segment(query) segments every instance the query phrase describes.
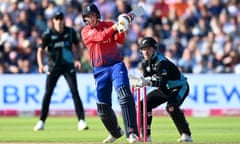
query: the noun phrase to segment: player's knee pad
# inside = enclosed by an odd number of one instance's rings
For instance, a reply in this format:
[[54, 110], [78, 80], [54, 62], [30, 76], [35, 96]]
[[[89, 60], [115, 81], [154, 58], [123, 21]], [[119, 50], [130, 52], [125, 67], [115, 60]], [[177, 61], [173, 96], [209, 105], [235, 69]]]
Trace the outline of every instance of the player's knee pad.
[[166, 109], [166, 111], [170, 114], [180, 110], [178, 106], [174, 104], [167, 104]]
[[133, 102], [132, 101], [134, 102], [134, 99], [129, 88], [124, 87], [126, 86], [121, 86], [118, 91], [118, 95], [120, 104], [124, 104], [129, 102], [129, 101]]
[[106, 104], [98, 103], [97, 102], [97, 107], [98, 115], [102, 121], [104, 125], [111, 135], [115, 137], [116, 138], [120, 137], [122, 134], [120, 132], [120, 128], [118, 124], [116, 116], [114, 112], [111, 107]]
[[180, 119], [184, 118], [183, 112], [181, 111], [179, 107], [175, 104], [167, 104], [166, 109], [166, 110], [172, 118], [173, 119], [177, 119], [182, 118]]

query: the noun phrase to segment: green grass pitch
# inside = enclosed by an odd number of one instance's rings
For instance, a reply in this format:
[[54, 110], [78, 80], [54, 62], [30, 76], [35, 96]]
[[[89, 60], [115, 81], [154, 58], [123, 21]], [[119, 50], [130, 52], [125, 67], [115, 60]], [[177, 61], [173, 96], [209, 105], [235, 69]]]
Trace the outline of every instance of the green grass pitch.
[[[76, 143], [93, 144], [102, 143], [102, 140], [108, 136], [108, 135], [98, 117], [86, 117], [89, 126], [89, 130], [85, 131], [77, 131], [77, 121], [76, 117], [48, 117], [45, 127], [45, 131], [33, 131], [34, 126], [39, 119], [36, 117], [0, 117], [0, 144], [6, 143], [10, 144], [17, 143], [36, 143], [40, 144], [53, 143]], [[186, 117], [189, 123], [192, 131], [192, 136], [194, 141], [193, 144], [235, 144], [240, 143], [240, 117]], [[177, 131], [170, 118], [166, 116], [156, 116], [153, 120], [152, 131], [152, 135], [153, 143], [160, 144], [170, 144], [177, 143], [176, 141], [179, 137]], [[127, 143], [125, 136], [123, 136], [114, 143]], [[123, 129], [122, 118], [120, 116], [118, 119]]]

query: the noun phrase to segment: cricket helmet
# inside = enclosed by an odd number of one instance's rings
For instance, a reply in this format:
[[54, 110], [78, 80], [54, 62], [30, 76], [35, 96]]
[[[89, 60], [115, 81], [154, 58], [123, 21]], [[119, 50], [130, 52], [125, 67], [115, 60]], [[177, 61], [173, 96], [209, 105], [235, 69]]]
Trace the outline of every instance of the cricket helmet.
[[88, 3], [90, 4], [85, 5], [82, 10], [83, 21], [84, 20], [85, 22], [84, 17], [89, 14], [96, 13], [98, 19], [100, 19], [100, 13], [96, 5], [92, 3]]
[[157, 47], [157, 42], [151, 37], [145, 37], [140, 41], [139, 45], [139, 49], [141, 49], [147, 47], [154, 47], [155, 50]]
[[62, 12], [59, 8], [56, 8], [53, 13], [52, 18], [60, 17], [63, 18], [64, 16], [63, 10]]

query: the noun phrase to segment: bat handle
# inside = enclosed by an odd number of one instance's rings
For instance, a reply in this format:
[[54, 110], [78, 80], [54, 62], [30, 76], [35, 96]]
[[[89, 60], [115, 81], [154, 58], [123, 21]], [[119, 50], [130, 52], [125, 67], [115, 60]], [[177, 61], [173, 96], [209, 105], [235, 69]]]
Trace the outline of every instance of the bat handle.
[[132, 22], [134, 20], [135, 16], [133, 13], [128, 14], [129, 18], [130, 16], [130, 21]]

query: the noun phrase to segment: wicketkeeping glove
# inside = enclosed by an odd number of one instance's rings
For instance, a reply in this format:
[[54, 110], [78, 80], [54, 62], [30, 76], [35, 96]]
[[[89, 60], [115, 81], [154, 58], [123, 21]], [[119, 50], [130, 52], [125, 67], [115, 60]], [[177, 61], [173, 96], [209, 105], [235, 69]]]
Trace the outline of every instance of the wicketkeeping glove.
[[137, 85], [135, 86], [138, 87], [151, 86], [152, 85], [152, 81], [151, 83], [150, 79], [145, 78], [147, 79], [143, 78], [145, 77], [140, 77], [140, 79]]
[[151, 78], [147, 78], [141, 77], [139, 78], [135, 76], [131, 75], [129, 75], [129, 79], [130, 83], [131, 86], [138, 87], [151, 86], [152, 84], [151, 80], [149, 79]]
[[131, 23], [131, 17], [129, 15], [125, 14], [122, 14], [118, 16], [117, 28], [119, 32], [126, 32], [128, 30], [129, 26]]

